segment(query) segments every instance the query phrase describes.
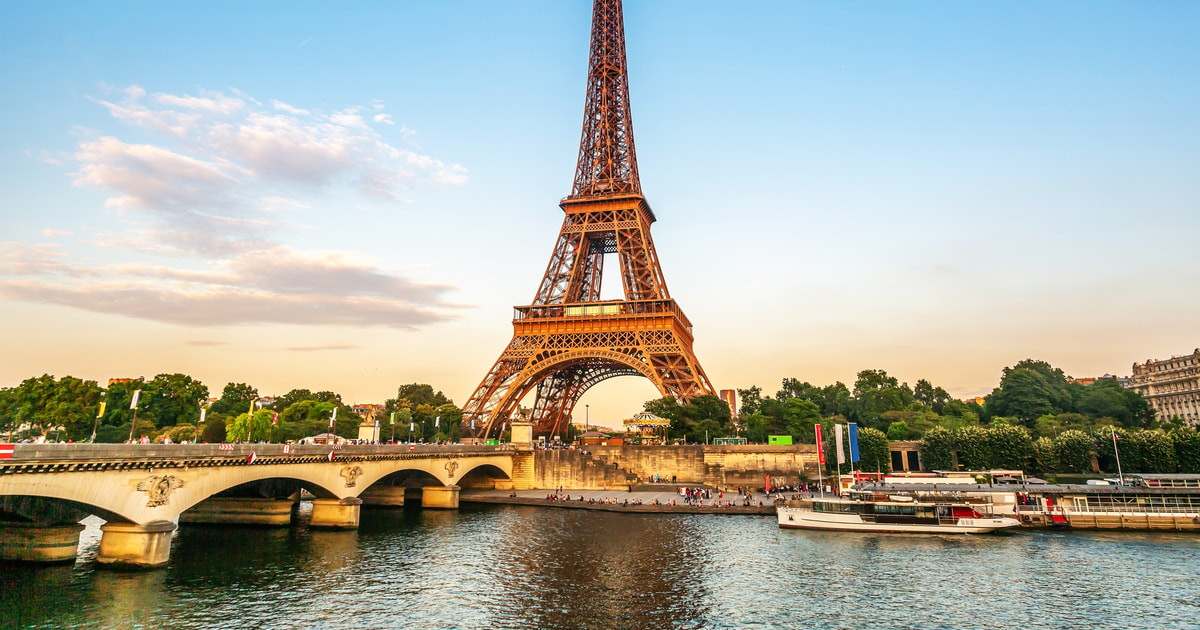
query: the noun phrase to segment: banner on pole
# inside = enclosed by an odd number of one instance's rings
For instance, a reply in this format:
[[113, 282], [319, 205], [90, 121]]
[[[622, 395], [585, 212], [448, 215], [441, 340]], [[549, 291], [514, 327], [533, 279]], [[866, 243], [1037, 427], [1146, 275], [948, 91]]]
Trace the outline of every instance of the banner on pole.
[[857, 423], [848, 423], [849, 428], [848, 433], [849, 439], [850, 459], [851, 463], [856, 463], [860, 461], [860, 455], [857, 434], [858, 436]]
[[816, 438], [816, 446], [817, 450], [818, 464], [822, 466], [826, 463], [826, 460], [822, 444], [822, 428], [820, 424], [814, 425]]
[[134, 394], [131, 401], [130, 409], [136, 409], [139, 400], [140, 394], [141, 389], [137, 389]]
[[836, 460], [839, 467], [845, 463], [843, 431], [844, 427], [840, 424], [835, 424], [835, 431]]

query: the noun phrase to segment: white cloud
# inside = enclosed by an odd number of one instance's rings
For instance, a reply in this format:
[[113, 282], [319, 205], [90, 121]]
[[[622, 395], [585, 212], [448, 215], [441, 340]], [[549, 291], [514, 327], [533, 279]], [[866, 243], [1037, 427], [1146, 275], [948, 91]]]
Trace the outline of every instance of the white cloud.
[[395, 122], [391, 118], [389, 114], [376, 114], [373, 118], [374, 122], [390, 125], [395, 125]]
[[[452, 286], [418, 280], [380, 268], [376, 262], [351, 253], [335, 251], [299, 251], [278, 241], [279, 228], [296, 212], [311, 207], [305, 192], [348, 189], [376, 199], [403, 201], [402, 192], [417, 186], [435, 187], [466, 182], [464, 167], [393, 146], [365, 122], [361, 107], [347, 107], [326, 116], [273, 100], [269, 109], [249, 95], [234, 90], [235, 97], [201, 90], [195, 95], [152, 94], [136, 84], [122, 90], [119, 100], [97, 100], [118, 122], [150, 131], [151, 141], [129, 143], [112, 134], [87, 132], [71, 158], [78, 167], [71, 175], [75, 186], [103, 190], [106, 207], [115, 210], [120, 221], [106, 233], [86, 235], [81, 241], [110, 251], [127, 250], [170, 259], [169, 264], [130, 262], [103, 265], [72, 259], [55, 244], [0, 243], [0, 299], [57, 304], [86, 310], [185, 325], [226, 325], [264, 323], [414, 327], [452, 318], [459, 307], [444, 301]], [[55, 238], [68, 233], [47, 228], [42, 235]], [[368, 107], [378, 112], [383, 104], [373, 101]]]
[[161, 93], [156, 93], [153, 98], [157, 102], [164, 105], [215, 114], [230, 115], [241, 109], [245, 104], [242, 99], [227, 97], [218, 92], [214, 92], [209, 95], [202, 96], [180, 95], [173, 95]]
[[213, 326], [262, 323], [325, 324], [411, 328], [453, 318], [456, 308], [441, 298], [452, 287], [422, 283], [384, 271], [351, 255], [338, 252], [300, 252], [278, 244], [209, 262], [202, 270], [136, 263], [90, 266], [71, 262], [53, 245], [24, 246], [12, 242], [0, 244], [0, 298], [61, 305], [90, 311], [185, 325]]
[[56, 237], [69, 236], [71, 232], [62, 230], [58, 230], [50, 228], [45, 228], [40, 232], [44, 236], [53, 238]]
[[274, 108], [289, 114], [306, 116], [310, 114], [309, 110], [299, 109], [277, 100], [273, 100], [272, 104]]
[[81, 166], [74, 181], [76, 186], [102, 188], [118, 194], [107, 201], [110, 207], [136, 206], [170, 212], [185, 211], [190, 208], [218, 205], [226, 202], [239, 183], [234, 176], [235, 169], [223, 164], [202, 160], [179, 154], [155, 145], [130, 145], [112, 137], [105, 136], [98, 139], [83, 142], [74, 157]]

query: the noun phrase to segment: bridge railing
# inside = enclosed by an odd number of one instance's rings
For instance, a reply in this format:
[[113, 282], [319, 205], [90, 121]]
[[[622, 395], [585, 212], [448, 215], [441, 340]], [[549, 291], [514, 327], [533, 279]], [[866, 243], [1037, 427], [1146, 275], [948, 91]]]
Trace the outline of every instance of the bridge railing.
[[420, 444], [346, 444], [338, 445], [316, 444], [282, 444], [250, 443], [243, 444], [15, 444], [11, 459], [1, 461], [58, 460], [109, 460], [249, 457], [253, 453], [256, 457], [297, 456], [327, 456], [331, 451], [338, 456], [400, 455], [404, 454], [453, 455], [485, 454], [511, 451], [510, 445], [468, 445], [458, 444], [442, 445]]

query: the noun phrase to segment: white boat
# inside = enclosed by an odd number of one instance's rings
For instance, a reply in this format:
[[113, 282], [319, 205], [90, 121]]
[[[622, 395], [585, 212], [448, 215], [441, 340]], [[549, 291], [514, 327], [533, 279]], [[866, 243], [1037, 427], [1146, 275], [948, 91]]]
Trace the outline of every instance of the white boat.
[[782, 528], [893, 533], [951, 533], [974, 534], [990, 533], [1020, 527], [1020, 522], [1013, 518], [992, 516], [986, 506], [957, 502], [929, 501], [915, 500], [911, 497], [891, 496], [876, 500], [860, 500], [845, 498], [815, 498], [810, 502], [793, 502], [777, 506], [778, 525]]

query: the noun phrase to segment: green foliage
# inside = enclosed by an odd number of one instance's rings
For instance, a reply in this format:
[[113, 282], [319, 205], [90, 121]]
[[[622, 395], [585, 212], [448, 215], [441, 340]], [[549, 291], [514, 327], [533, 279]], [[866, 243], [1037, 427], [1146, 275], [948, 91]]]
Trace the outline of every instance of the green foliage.
[[894, 441], [904, 441], [909, 439], [910, 431], [907, 422], [900, 420], [901, 421], [892, 422], [887, 429], [887, 439]]
[[948, 392], [940, 387], [935, 387], [928, 381], [924, 379], [919, 379], [913, 389], [913, 396], [915, 400], [930, 408], [934, 413], [939, 414], [945, 413], [947, 405], [951, 402], [951, 398]]
[[987, 443], [990, 454], [990, 468], [1023, 470], [1027, 468], [1034, 454], [1034, 448], [1032, 439], [1029, 433], [1025, 428], [1006, 424], [994, 424], [987, 429]]
[[209, 415], [200, 435], [199, 440], [206, 443], [222, 443], [226, 441], [226, 424], [220, 416], [216, 415]]
[[195, 425], [189, 424], [177, 424], [162, 433], [176, 443], [181, 443], [185, 441], [195, 441], [197, 433]]
[[1122, 463], [1124, 470], [1133, 471], [1126, 466], [1131, 462], [1127, 459], [1130, 455], [1128, 442], [1130, 434], [1125, 428], [1115, 426], [1112, 422], [1105, 422], [1089, 434], [1093, 437], [1095, 453], [1100, 470], [1115, 473], [1119, 470], [1116, 457], [1116, 451], [1118, 447], [1114, 446], [1113, 434], [1115, 433], [1120, 446]]
[[888, 443], [888, 436], [876, 429], [866, 427], [858, 430], [858, 439], [860, 459], [859, 466], [860, 470], [872, 472], [882, 472], [887, 473], [891, 471], [891, 458]]
[[941, 427], [934, 427], [926, 432], [919, 444], [918, 448], [923, 467], [929, 470], [951, 470], [955, 469], [954, 454], [956, 439], [955, 433], [948, 429]]
[[1033, 455], [1031, 459], [1030, 468], [1033, 472], [1040, 474], [1058, 472], [1059, 466], [1055, 451], [1054, 441], [1048, 437], [1041, 437], [1033, 443]]
[[206, 386], [184, 374], [159, 374], [144, 386], [140, 400], [145, 402], [141, 415], [151, 419], [160, 427], [172, 426], [181, 423], [193, 424], [199, 420], [199, 404], [207, 400], [209, 393]]
[[[1049, 414], [1069, 410], [1071, 400], [1065, 376], [1051, 380], [1042, 370], [1018, 367], [1006, 368], [1000, 384], [986, 400], [985, 411], [988, 416], [1013, 416], [1019, 418], [1024, 425], [1031, 426], [1036, 418]], [[1056, 371], [1061, 376], [1061, 370]]]
[[258, 399], [259, 395], [257, 389], [244, 383], [229, 383], [223, 388], [221, 398], [212, 405], [211, 410], [225, 417], [236, 416], [237, 414], [248, 413], [250, 403]]
[[1184, 426], [1172, 429], [1168, 434], [1172, 441], [1178, 466], [1179, 472], [1189, 474], [1200, 474], [1200, 432], [1193, 428]]
[[1090, 471], [1091, 463], [1094, 452], [1094, 447], [1092, 439], [1088, 434], [1077, 430], [1068, 430], [1059, 434], [1054, 440], [1054, 456], [1058, 463], [1058, 471], [1079, 473]]
[[785, 400], [783, 413], [789, 434], [796, 438], [799, 442], [810, 443], [815, 439], [814, 425], [819, 424], [822, 418], [819, 405], [807, 399], [795, 398], [790, 398]]
[[[671, 421], [667, 436], [673, 439], [682, 438], [689, 442], [702, 443], [708, 438], [721, 437], [730, 433], [732, 429], [729, 407], [723, 401], [713, 395], [699, 396], [686, 403], [680, 403], [670, 396], [649, 401], [644, 404], [644, 410]], [[758, 437], [755, 432], [751, 432], [752, 440]], [[766, 418], [758, 414], [759, 418]]]
[[1141, 430], [1130, 433], [1126, 441], [1119, 444], [1122, 448], [1122, 456], [1123, 472], [1154, 473], [1175, 473], [1178, 467], [1174, 442], [1163, 430]]
[[254, 414], [244, 413], [239, 415], [226, 425], [226, 441], [252, 442], [264, 442], [269, 441], [272, 428], [273, 411], [266, 409], [259, 409]]
[[47, 374], [27, 379], [16, 387], [0, 391], [0, 427], [10, 431], [27, 423], [31, 428], [33, 435], [49, 434], [51, 439], [80, 441], [89, 439], [95, 424], [102, 392], [95, 381], [85, 381], [68, 375], [59, 379]]
[[954, 431], [954, 440], [959, 456], [959, 463], [968, 470], [984, 470], [993, 468], [991, 447], [988, 430], [979, 426], [969, 426]]
[[884, 428], [887, 422], [881, 418], [885, 412], [906, 409], [914, 400], [913, 391], [905, 384], [900, 384], [896, 378], [890, 376], [883, 370], [865, 370], [858, 373], [853, 392], [857, 403], [858, 420], [874, 428]]

